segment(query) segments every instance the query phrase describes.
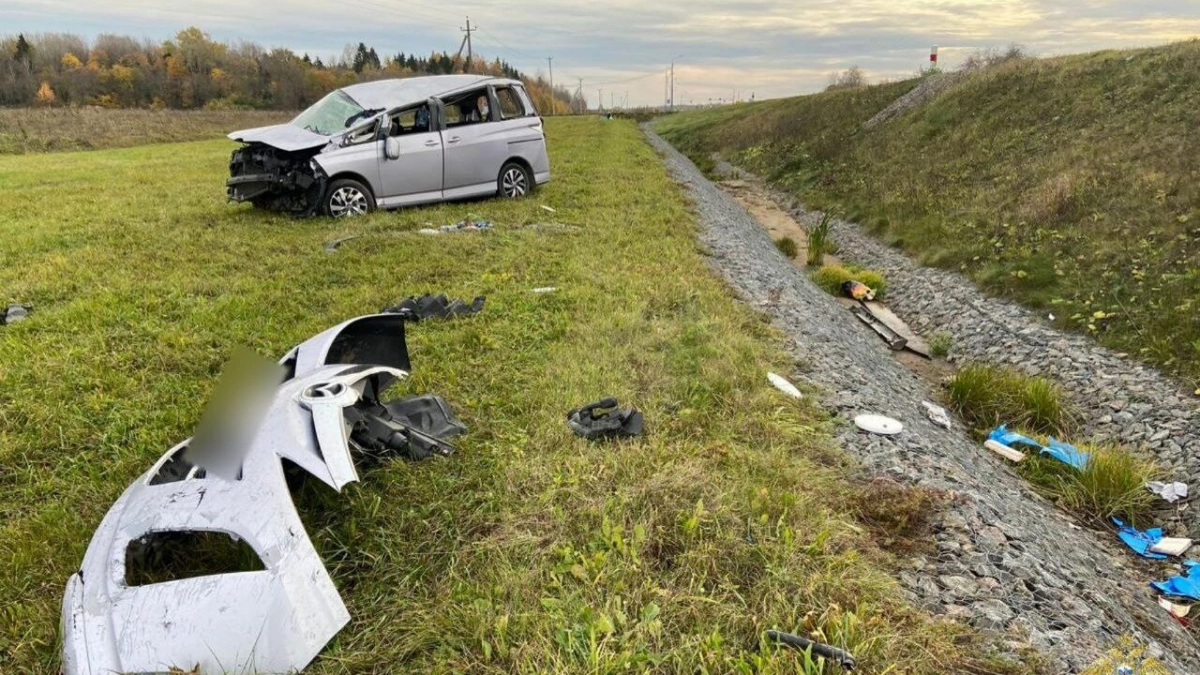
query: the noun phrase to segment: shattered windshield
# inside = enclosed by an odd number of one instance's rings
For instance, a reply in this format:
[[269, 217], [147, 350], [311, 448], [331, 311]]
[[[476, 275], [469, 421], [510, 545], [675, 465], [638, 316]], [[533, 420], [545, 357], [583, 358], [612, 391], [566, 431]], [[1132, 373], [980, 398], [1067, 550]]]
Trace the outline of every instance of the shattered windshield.
[[339, 90], [330, 93], [292, 120], [291, 124], [322, 135], [328, 136], [343, 131], [366, 111], [348, 95]]

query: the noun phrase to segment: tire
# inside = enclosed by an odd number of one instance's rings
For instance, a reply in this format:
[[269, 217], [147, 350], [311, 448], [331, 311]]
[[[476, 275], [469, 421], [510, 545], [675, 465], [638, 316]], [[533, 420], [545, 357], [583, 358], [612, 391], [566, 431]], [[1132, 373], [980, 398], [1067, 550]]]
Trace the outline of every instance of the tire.
[[523, 165], [517, 162], [507, 162], [501, 169], [498, 177], [497, 190], [497, 195], [504, 198], [515, 199], [521, 198], [528, 194], [534, 188], [534, 180], [528, 169]]
[[322, 209], [326, 215], [335, 218], [363, 215], [375, 209], [376, 205], [374, 198], [370, 190], [357, 180], [346, 178], [341, 178], [335, 180], [331, 183], [322, 200]]

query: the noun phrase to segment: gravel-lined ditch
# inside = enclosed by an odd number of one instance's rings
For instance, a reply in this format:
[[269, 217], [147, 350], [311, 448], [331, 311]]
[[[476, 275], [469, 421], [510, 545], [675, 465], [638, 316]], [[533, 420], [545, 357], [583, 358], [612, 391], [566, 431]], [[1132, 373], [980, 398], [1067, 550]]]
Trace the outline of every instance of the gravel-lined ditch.
[[[929, 384], [897, 362], [878, 338], [778, 253], [768, 234], [737, 202], [706, 179], [691, 162], [650, 131], [647, 136], [695, 204], [701, 239], [712, 251], [711, 261], [744, 300], [768, 313], [792, 341], [796, 358], [804, 366], [791, 376], [814, 384], [826, 392], [822, 402], [833, 414], [847, 421], [864, 412], [886, 414], [905, 423], [904, 433], [889, 438], [860, 432], [849, 423], [840, 426], [836, 437], [845, 449], [876, 473], [958, 494], [936, 526], [936, 555], [910, 558], [898, 576], [916, 604], [985, 629], [1004, 633], [1009, 640], [1033, 644], [1055, 661], [1054, 672], [1075, 673], [1088, 666], [1117, 636], [1132, 635], [1175, 672], [1200, 672], [1200, 646], [1157, 605], [1144, 570], [1116, 542], [1075, 526], [1064, 514], [1032, 492], [1002, 461], [973, 442], [960, 426], [949, 432], [925, 420], [919, 402], [934, 399]], [[902, 255], [884, 248], [859, 256], [872, 243], [850, 225], [838, 223], [834, 230], [844, 256], [881, 268], [889, 277], [889, 302], [921, 332], [924, 325], [954, 332], [955, 320], [965, 323], [957, 351], [970, 350], [972, 330], [983, 340], [998, 329], [990, 322], [973, 323], [952, 314], [966, 314], [962, 307], [929, 314], [924, 324], [907, 313], [925, 305], [940, 307], [958, 302], [939, 300], [961, 291], [938, 275], [923, 283], [915, 266], [905, 275], [900, 268]], [[992, 352], [1006, 361], [1024, 352], [1007, 350], [1002, 344]], [[933, 290], [933, 300], [918, 300], [920, 287]], [[1036, 326], [1018, 334], [1047, 339]], [[1142, 402], [1129, 397], [1125, 409]], [[1050, 343], [1069, 339], [1055, 333]]]

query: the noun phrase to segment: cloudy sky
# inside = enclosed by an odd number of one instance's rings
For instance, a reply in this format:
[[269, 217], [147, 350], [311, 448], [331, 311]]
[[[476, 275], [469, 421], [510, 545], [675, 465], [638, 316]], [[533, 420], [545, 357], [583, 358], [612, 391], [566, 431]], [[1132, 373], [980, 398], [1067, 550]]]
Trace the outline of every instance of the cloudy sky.
[[503, 58], [527, 73], [547, 72], [547, 56], [553, 56], [555, 82], [577, 85], [579, 77], [593, 106], [601, 89], [605, 103], [658, 104], [664, 100], [665, 68], [675, 60], [676, 103], [756, 97], [761, 99], [817, 90], [825, 86], [830, 72], [858, 65], [874, 80], [908, 76], [927, 63], [930, 45], [939, 45], [942, 65], [951, 67], [976, 50], [1019, 43], [1036, 55], [1049, 55], [1116, 47], [1145, 46], [1200, 36], [1200, 0], [747, 0], [735, 2], [708, 0], [530, 0], [523, 2], [401, 2], [397, 0], [112, 0], [84, 4], [72, 0], [6, 0], [0, 4], [0, 33], [68, 31], [89, 37], [108, 32], [160, 40], [191, 24], [224, 41], [246, 40], [324, 56], [341, 54], [345, 44], [364, 41], [382, 54], [458, 49], [465, 14], [481, 29], [473, 37], [476, 52]]

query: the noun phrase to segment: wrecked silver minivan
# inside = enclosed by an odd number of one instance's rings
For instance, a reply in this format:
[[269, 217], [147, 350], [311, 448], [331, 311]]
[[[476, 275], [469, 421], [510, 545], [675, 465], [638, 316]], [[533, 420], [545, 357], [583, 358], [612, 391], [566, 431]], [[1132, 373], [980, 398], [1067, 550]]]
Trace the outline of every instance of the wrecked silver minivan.
[[352, 319], [303, 342], [281, 359], [281, 383], [269, 382], [246, 446], [228, 472], [220, 472], [195, 452], [200, 434], [171, 448], [118, 498], [97, 528], [78, 571], [68, 579], [62, 607], [63, 675], [202, 673], [292, 673], [304, 668], [351, 617], [299, 517], [290, 488], [293, 481], [310, 477], [335, 490], [359, 480], [358, 463], [397, 456], [419, 459], [450, 454], [449, 438], [466, 431], [440, 397], [427, 395], [380, 401], [383, 391], [410, 373], [402, 314], [379, 314]]
[[492, 195], [517, 199], [551, 178], [542, 121], [521, 81], [480, 75], [444, 75], [364, 82], [333, 91], [288, 123], [234, 132], [227, 137], [246, 144], [232, 153], [227, 191], [230, 200], [251, 203], [256, 207], [307, 214], [319, 211], [334, 217], [363, 214], [370, 210]]

